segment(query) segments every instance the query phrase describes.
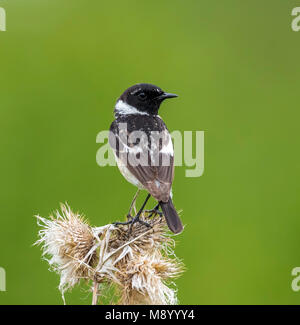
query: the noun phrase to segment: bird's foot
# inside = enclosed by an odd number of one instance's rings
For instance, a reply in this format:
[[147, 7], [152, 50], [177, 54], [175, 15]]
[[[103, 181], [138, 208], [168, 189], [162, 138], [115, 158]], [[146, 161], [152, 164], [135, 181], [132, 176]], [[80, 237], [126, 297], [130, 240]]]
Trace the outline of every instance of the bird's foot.
[[148, 218], [152, 217], [154, 214], [154, 216], [157, 215], [161, 216], [162, 218], [163, 214], [159, 209], [159, 204], [157, 204], [153, 209], [149, 210], [144, 210], [144, 212], [150, 214], [146, 217]]
[[134, 216], [136, 217], [129, 216], [127, 216], [127, 218], [131, 217], [129, 218], [131, 219], [125, 222], [118, 222], [112, 223], [116, 226], [123, 225], [130, 225], [129, 228], [129, 235], [132, 231], [132, 228], [134, 224], [138, 222], [139, 223], [147, 227], [147, 228], [151, 228], [152, 226], [148, 223], [144, 221], [139, 218], [139, 215]]
[[128, 225], [132, 223], [132, 220], [128, 220], [130, 221], [122, 222], [115, 222], [112, 224], [116, 226], [123, 225]]
[[142, 213], [144, 210], [144, 208], [151, 195], [149, 193], [142, 206], [136, 216], [132, 218], [131, 215], [131, 209], [127, 216], [128, 221], [124, 222], [116, 222], [113, 224], [117, 226], [120, 225], [129, 225], [129, 234], [131, 234], [132, 228], [135, 223], [138, 222], [143, 225], [149, 228], [150, 227], [151, 229], [151, 225], [144, 221], [139, 218]]

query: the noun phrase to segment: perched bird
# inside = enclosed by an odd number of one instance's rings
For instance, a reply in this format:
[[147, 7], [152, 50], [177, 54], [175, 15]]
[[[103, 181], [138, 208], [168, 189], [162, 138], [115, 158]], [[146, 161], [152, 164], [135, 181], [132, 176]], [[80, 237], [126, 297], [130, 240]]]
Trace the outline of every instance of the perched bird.
[[[171, 137], [165, 124], [158, 113], [161, 104], [165, 99], [177, 97], [177, 95], [165, 92], [160, 88], [154, 85], [145, 83], [141, 83], [128, 88], [119, 98], [116, 103], [114, 111], [115, 119], [112, 123], [110, 129], [109, 142], [114, 152], [118, 167], [120, 171], [127, 181], [138, 187], [138, 191], [131, 205], [129, 213], [129, 221], [116, 224], [131, 224], [138, 222], [149, 225], [139, 218], [150, 196], [154, 197], [158, 202], [157, 207], [147, 212], [157, 213], [161, 214], [158, 207], [161, 207], [169, 228], [173, 233], [178, 233], [182, 231], [183, 227], [172, 201], [172, 184], [174, 176], [174, 152]], [[131, 217], [131, 209], [138, 193], [142, 189], [148, 191], [148, 195], [144, 203], [135, 217]]]

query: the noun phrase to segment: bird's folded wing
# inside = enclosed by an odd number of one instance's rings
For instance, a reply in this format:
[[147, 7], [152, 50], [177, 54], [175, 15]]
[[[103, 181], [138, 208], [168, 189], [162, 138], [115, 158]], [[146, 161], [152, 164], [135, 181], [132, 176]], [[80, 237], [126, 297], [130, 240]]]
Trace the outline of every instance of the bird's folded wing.
[[166, 202], [169, 200], [170, 193], [173, 179], [174, 172], [174, 168], [173, 161], [171, 166], [141, 166], [143, 165], [132, 166], [129, 161], [127, 165], [128, 170], [136, 177], [149, 192], [156, 200]]
[[[134, 144], [126, 142], [122, 136], [114, 134], [111, 134], [109, 138], [109, 142], [116, 155], [128, 169], [132, 175], [136, 177], [139, 181], [149, 192], [156, 200], [166, 202], [169, 200], [172, 183], [174, 176], [174, 165], [173, 148], [170, 135], [167, 131], [163, 136], [162, 145], [151, 151], [142, 141]], [[147, 163], [140, 163], [140, 155], [145, 153], [147, 151]], [[153, 159], [154, 156], [159, 158]]]

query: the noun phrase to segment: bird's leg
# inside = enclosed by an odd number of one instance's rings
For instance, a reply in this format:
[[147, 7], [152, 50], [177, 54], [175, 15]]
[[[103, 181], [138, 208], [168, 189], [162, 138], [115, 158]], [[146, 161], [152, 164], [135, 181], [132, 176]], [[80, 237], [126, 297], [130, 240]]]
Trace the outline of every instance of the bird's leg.
[[130, 206], [129, 211], [127, 215], [127, 219], [130, 220], [128, 219], [132, 219], [132, 215], [131, 214], [133, 207], [135, 211], [135, 206], [136, 200], [140, 191], [140, 189], [138, 189], [136, 193], [137, 194], [135, 194]]
[[145, 206], [149, 199], [151, 195], [149, 194], [148, 194], [142, 206], [134, 218], [132, 218], [126, 222], [115, 222], [114, 225], [128, 225], [130, 224], [129, 232], [131, 233], [133, 224], [137, 222], [138, 222], [148, 227], [151, 227], [151, 225], [144, 221], [139, 218], [144, 209]]
[[148, 218], [153, 217], [151, 216], [158, 214], [156, 215], [163, 216], [163, 214], [159, 209], [160, 206], [159, 203], [152, 209], [150, 210], [146, 210], [143, 212], [149, 213]]
[[152, 226], [148, 223], [144, 221], [139, 218], [144, 209], [145, 206], [151, 196], [152, 195], [148, 194], [142, 206], [136, 215], [131, 221], [131, 225], [130, 226], [129, 231], [131, 234], [133, 224], [137, 222], [139, 222], [139, 223], [144, 225], [148, 227], [150, 227]]

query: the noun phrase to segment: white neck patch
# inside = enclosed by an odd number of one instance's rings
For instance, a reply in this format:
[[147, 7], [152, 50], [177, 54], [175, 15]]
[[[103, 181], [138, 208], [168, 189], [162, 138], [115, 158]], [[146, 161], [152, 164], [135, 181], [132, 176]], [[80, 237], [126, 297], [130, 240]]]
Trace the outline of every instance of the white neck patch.
[[115, 112], [121, 115], [137, 114], [144, 115], [150, 115], [146, 112], [143, 112], [138, 110], [134, 107], [130, 105], [129, 105], [121, 100], [118, 100], [118, 101], [115, 106]]

